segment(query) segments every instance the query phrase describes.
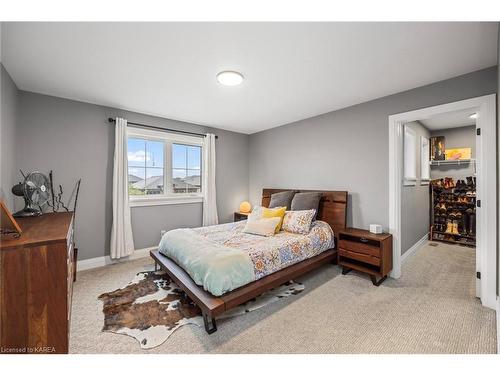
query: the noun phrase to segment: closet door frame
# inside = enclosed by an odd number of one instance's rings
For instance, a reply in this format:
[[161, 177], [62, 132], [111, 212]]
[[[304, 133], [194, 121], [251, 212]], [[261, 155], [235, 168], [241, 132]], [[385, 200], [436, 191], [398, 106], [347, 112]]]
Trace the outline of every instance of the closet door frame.
[[496, 94], [483, 96], [430, 107], [389, 116], [389, 231], [393, 236], [393, 270], [390, 276], [397, 279], [401, 276], [401, 189], [403, 182], [403, 129], [405, 123], [426, 119], [437, 114], [461, 110], [469, 110], [478, 114], [476, 121], [476, 129], [481, 128], [481, 134], [476, 137], [477, 151], [476, 160], [477, 200], [481, 200], [481, 207], [476, 208], [477, 225], [481, 229], [477, 231], [476, 258], [476, 272], [480, 272], [481, 278], [477, 280], [476, 291], [483, 305], [493, 309], [497, 307], [496, 289], [497, 277], [497, 235], [499, 228], [497, 222], [497, 212], [499, 208], [497, 200], [497, 158], [496, 107]]

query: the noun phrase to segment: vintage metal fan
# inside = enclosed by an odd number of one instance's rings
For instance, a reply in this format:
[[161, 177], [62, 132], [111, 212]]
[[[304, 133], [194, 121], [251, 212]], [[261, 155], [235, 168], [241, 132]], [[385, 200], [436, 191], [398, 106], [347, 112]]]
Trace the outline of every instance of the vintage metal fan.
[[26, 175], [23, 182], [16, 185], [11, 189], [14, 195], [23, 197], [25, 202], [25, 207], [21, 210], [13, 214], [14, 217], [29, 217], [42, 215], [41, 207], [47, 202], [50, 196], [50, 183], [48, 178], [44, 174], [35, 171]]

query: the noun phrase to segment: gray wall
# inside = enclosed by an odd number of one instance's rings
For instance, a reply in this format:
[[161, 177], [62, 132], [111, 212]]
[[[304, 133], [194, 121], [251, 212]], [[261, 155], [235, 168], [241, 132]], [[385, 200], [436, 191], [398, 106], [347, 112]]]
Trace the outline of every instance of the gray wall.
[[422, 185], [420, 177], [421, 173], [421, 160], [420, 137], [423, 136], [429, 138], [430, 134], [428, 130], [420, 122], [412, 122], [404, 125], [410, 127], [415, 131], [416, 139], [416, 148], [415, 152], [416, 168], [416, 173], [417, 179], [414, 186], [402, 186], [401, 195], [401, 245], [402, 253], [404, 253], [420, 240], [423, 236], [429, 232], [429, 184]]
[[10, 210], [14, 210], [14, 200], [13, 196], [10, 192], [13, 185], [16, 181], [17, 172], [14, 166], [16, 137], [16, 125], [18, 113], [18, 89], [8, 73], [0, 63], [1, 98], [0, 109], [0, 170], [0, 198], [3, 197]]
[[[220, 136], [217, 145], [218, 167], [217, 171], [218, 205], [221, 222], [230, 221], [232, 213], [241, 201], [249, 196], [252, 203], [260, 203], [261, 188], [272, 187], [348, 190], [350, 194], [348, 213], [348, 225], [366, 227], [371, 223], [381, 223], [387, 230], [388, 222], [388, 115], [496, 92], [498, 87], [497, 66], [487, 69], [336, 111], [248, 136], [216, 129], [212, 131]], [[142, 122], [160, 126], [206, 132], [204, 127], [116, 109], [20, 91], [18, 105], [18, 138], [15, 168], [11, 169], [16, 177], [18, 168], [43, 171], [54, 170], [56, 182], [62, 184], [68, 193], [79, 176], [83, 180], [77, 224], [77, 242], [83, 259], [109, 254], [109, 237], [111, 222], [111, 189], [113, 146], [113, 127], [106, 122], [107, 117], [124, 116], [130, 121]], [[154, 246], [159, 241], [159, 230], [185, 226], [197, 226], [201, 224], [201, 204], [132, 208], [132, 217], [136, 248]], [[22, 202], [16, 201], [17, 208], [22, 207]]]
[[348, 225], [365, 228], [371, 223], [380, 223], [387, 230], [389, 217], [388, 208], [388, 116], [394, 114], [498, 92], [497, 66], [357, 105], [251, 135], [250, 140], [250, 199], [254, 204], [259, 202], [262, 188], [300, 188], [342, 190], [349, 190]]
[[[475, 132], [476, 130], [475, 125], [464, 127], [433, 131], [431, 133], [432, 136], [445, 136], [445, 149], [464, 147], [468, 147], [472, 148], [472, 158], [476, 158], [476, 136]], [[451, 177], [455, 179], [464, 179], [468, 176], [472, 176], [474, 172], [474, 167], [473, 163], [468, 165], [449, 165], [433, 166], [431, 169], [431, 178], [435, 179], [438, 178]]]
[[[77, 179], [82, 178], [76, 226], [76, 241], [80, 250], [79, 259], [86, 259], [109, 254], [109, 238], [112, 220], [112, 175], [114, 140], [114, 127], [107, 122], [107, 118], [119, 116], [126, 118], [130, 121], [197, 132], [211, 131], [219, 136], [217, 143], [217, 199], [220, 222], [231, 221], [234, 210], [238, 208], [239, 202], [248, 198], [248, 136], [241, 134], [160, 118], [122, 110], [27, 92], [19, 91], [19, 115], [16, 171], [19, 167], [27, 171], [38, 170], [48, 173], [51, 168], [54, 172], [55, 183], [63, 185], [67, 199]], [[201, 226], [201, 204], [168, 205], [132, 208], [132, 223], [136, 249], [157, 245], [160, 239], [160, 229]], [[19, 209], [23, 202], [16, 199], [16, 205]]]

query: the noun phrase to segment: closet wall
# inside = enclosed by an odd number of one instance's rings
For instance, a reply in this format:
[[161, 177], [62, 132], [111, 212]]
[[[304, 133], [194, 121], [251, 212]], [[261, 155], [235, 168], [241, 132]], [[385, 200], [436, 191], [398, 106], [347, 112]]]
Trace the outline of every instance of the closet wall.
[[429, 210], [429, 184], [421, 182], [421, 163], [420, 146], [421, 136], [429, 138], [430, 134], [428, 130], [420, 122], [416, 121], [404, 125], [413, 129], [416, 135], [416, 147], [415, 151], [416, 169], [416, 175], [417, 179], [414, 185], [407, 186], [403, 185], [401, 192], [401, 238], [402, 254], [403, 254], [428, 234], [430, 225]]
[[[475, 125], [470, 126], [434, 131], [430, 132], [432, 137], [439, 136], [445, 136], [445, 149], [456, 148], [461, 148], [465, 147], [472, 148], [472, 158], [475, 159], [476, 155], [476, 144]], [[470, 163], [469, 165], [451, 165], [431, 166], [431, 178], [435, 179], [447, 177], [452, 177], [455, 181], [458, 179], [464, 179], [468, 176], [472, 176], [474, 173], [474, 164]]]

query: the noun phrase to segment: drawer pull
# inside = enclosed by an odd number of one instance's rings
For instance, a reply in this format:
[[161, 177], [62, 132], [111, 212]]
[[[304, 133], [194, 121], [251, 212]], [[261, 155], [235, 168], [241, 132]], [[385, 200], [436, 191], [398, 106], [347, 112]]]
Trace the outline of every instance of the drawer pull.
[[369, 240], [365, 238], [361, 237], [360, 240], [360, 242], [367, 243]]

